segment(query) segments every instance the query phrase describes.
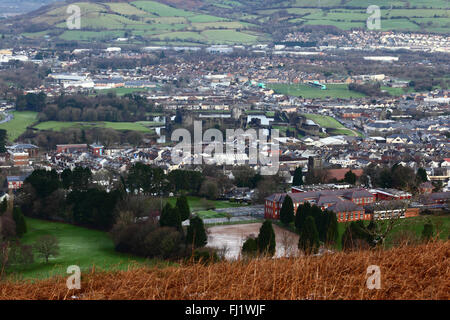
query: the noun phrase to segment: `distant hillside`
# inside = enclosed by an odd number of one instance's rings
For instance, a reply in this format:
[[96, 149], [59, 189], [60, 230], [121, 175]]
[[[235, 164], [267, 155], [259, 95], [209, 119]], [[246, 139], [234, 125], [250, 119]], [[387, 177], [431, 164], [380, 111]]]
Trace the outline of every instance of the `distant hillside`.
[[[32, 282], [3, 282], [0, 288], [0, 299], [71, 299], [72, 294], [80, 299], [143, 300], [188, 300], [192, 299], [261, 300], [322, 300], [326, 299], [341, 300], [379, 299], [386, 300], [438, 300], [450, 300], [450, 293], [448, 289], [450, 285], [450, 241], [429, 243], [425, 245], [398, 248], [389, 250], [358, 251], [349, 253], [341, 252], [317, 257], [313, 256], [287, 259], [263, 259], [244, 262], [223, 262], [207, 265], [201, 264], [183, 265], [175, 267], [157, 268], [141, 268], [118, 272], [92, 272], [82, 275], [81, 289], [74, 292], [67, 290], [65, 277]], [[371, 265], [380, 266], [381, 278], [380, 289], [370, 290], [366, 287], [367, 269]]]
[[[69, 30], [65, 22], [69, 15], [66, 12], [67, 4], [58, 2], [28, 14], [10, 19], [11, 25], [0, 26], [0, 32], [15, 35], [20, 34], [26, 39], [50, 38], [62, 41], [102, 41], [109, 42], [118, 38], [129, 38], [128, 42], [134, 43], [173, 44], [249, 44], [274, 40], [282, 40], [286, 33], [298, 30], [306, 26], [332, 26], [344, 30], [365, 28], [368, 15], [365, 9], [374, 2], [369, 0], [323, 0], [319, 1], [301, 0], [290, 0], [286, 1], [272, 0], [166, 0], [151, 1], [145, 0], [127, 1], [121, 0], [111, 1], [69, 1], [81, 8], [81, 30]], [[392, 1], [376, 1], [381, 8], [381, 30], [425, 31], [429, 32], [448, 33], [450, 29], [450, 0], [444, 0], [402, 0]]]
[[19, 14], [23, 14], [37, 9], [40, 7], [56, 1], [63, 1], [61, 0], [2, 0], [0, 3], [0, 16], [6, 16]]

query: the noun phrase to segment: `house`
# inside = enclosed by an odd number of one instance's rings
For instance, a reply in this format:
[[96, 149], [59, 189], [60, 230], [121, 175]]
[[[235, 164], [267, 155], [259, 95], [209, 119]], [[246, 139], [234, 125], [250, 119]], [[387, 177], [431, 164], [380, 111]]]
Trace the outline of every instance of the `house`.
[[89, 150], [93, 155], [102, 156], [104, 153], [104, 146], [96, 143], [89, 145]]
[[23, 184], [28, 175], [23, 175], [21, 176], [7, 176], [7, 182], [9, 191], [10, 190], [16, 190], [22, 187]]
[[432, 193], [433, 187], [432, 183], [428, 181], [423, 183], [422, 182], [419, 186], [419, 189], [420, 193], [424, 194], [428, 194]]
[[62, 145], [56, 145], [56, 152], [59, 153], [67, 153], [82, 152], [86, 152], [88, 149], [87, 144], [64, 144]]

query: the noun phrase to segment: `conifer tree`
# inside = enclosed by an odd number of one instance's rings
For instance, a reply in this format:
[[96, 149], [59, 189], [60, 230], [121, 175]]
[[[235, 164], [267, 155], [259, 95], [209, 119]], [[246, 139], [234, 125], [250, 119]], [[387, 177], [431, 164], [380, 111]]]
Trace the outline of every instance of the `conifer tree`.
[[295, 218], [295, 225], [297, 232], [300, 232], [303, 225], [307, 217], [311, 215], [311, 206], [309, 202], [307, 201], [302, 205], [300, 205], [298, 206]]
[[275, 254], [276, 245], [275, 240], [275, 233], [272, 224], [273, 223], [269, 220], [265, 220], [260, 229], [259, 234], [257, 240], [258, 247], [258, 251], [262, 254], [272, 256]]
[[182, 221], [189, 219], [191, 213], [190, 212], [189, 203], [188, 205], [187, 197], [184, 195], [183, 195], [178, 198], [177, 199], [176, 204], [176, 208], [178, 208], [180, 214], [181, 220]]
[[302, 169], [301, 167], [297, 167], [294, 172], [293, 182], [292, 185], [295, 186], [299, 186], [303, 185], [303, 174]]
[[301, 229], [299, 240], [298, 247], [301, 250], [306, 254], [313, 254], [318, 252], [319, 246], [319, 236], [314, 220], [312, 216], [308, 216], [305, 221], [304, 225]]
[[13, 212], [13, 217], [16, 227], [16, 233], [17, 237], [21, 237], [27, 232], [27, 228], [24, 216], [22, 213], [21, 209], [18, 207], [14, 207]]
[[292, 200], [290, 196], [286, 195], [283, 202], [282, 207], [280, 211], [280, 220], [283, 224], [288, 225], [294, 220], [294, 209]]
[[161, 213], [160, 220], [160, 226], [162, 227], [166, 226], [167, 227], [173, 227], [177, 229], [178, 231], [182, 231], [181, 218], [178, 209], [171, 206], [168, 202], [163, 208]]
[[187, 244], [191, 244], [195, 247], [193, 248], [198, 248], [206, 246], [207, 242], [207, 236], [203, 221], [200, 217], [196, 216], [192, 218], [191, 217], [189, 226], [187, 229], [186, 242]]

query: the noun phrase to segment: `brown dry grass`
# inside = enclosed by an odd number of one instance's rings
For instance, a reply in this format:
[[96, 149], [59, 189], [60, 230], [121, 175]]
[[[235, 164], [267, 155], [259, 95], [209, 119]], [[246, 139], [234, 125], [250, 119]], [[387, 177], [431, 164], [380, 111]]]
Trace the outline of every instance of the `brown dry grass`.
[[[103, 273], [93, 272], [82, 277], [82, 290], [70, 291], [65, 287], [65, 278], [56, 278], [34, 282], [0, 282], [0, 299], [70, 299], [73, 294], [82, 299], [275, 299], [450, 299], [450, 241], [436, 242], [414, 247], [403, 247], [390, 250], [379, 250], [329, 254], [318, 257], [308, 257], [287, 259], [267, 259], [232, 262], [224, 262], [208, 265], [195, 264], [161, 269], [153, 268], [143, 268], [111, 273]], [[381, 289], [368, 290], [366, 286], [366, 270], [369, 265], [378, 265], [381, 269]]]

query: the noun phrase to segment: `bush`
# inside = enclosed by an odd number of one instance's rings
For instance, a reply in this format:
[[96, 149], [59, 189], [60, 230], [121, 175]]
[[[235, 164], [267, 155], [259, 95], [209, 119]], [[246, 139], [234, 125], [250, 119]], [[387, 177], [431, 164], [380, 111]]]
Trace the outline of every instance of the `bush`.
[[160, 258], [167, 259], [183, 257], [185, 252], [182, 234], [173, 227], [160, 227], [156, 221], [150, 220], [144, 222], [118, 223], [112, 228], [111, 233], [116, 250], [120, 252], [128, 253], [149, 258]]
[[258, 254], [258, 250], [257, 241], [255, 237], [251, 237], [251, 236], [247, 238], [242, 247], [242, 253], [244, 256], [248, 256], [253, 257], [257, 255]]
[[217, 254], [216, 250], [211, 248], [203, 248], [199, 249], [195, 249], [191, 257], [191, 261], [193, 262], [197, 262], [205, 264], [214, 263], [220, 261], [219, 257]]

